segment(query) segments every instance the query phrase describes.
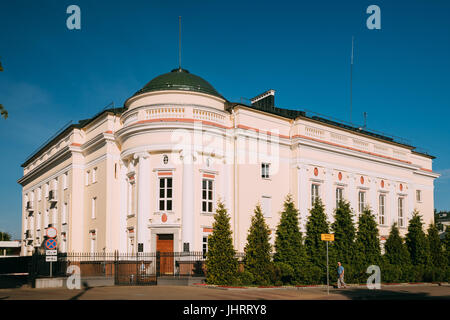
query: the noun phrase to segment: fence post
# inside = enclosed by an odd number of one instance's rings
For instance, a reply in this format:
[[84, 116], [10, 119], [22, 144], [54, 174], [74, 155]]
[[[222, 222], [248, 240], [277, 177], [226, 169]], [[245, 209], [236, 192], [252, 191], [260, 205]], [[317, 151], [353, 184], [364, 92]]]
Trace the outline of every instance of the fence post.
[[160, 275], [160, 251], [157, 251], [156, 254], [156, 276], [159, 277]]
[[118, 250], [115, 250], [114, 253], [114, 273], [115, 285], [119, 284], [118, 283]]

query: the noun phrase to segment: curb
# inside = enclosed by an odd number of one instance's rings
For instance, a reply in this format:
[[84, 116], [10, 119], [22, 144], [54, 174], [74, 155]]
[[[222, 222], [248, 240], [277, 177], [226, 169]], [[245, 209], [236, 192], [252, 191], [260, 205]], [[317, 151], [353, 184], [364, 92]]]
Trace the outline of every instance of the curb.
[[[317, 288], [321, 288], [325, 289], [328, 287], [325, 285], [306, 285], [284, 286], [235, 286], [217, 285], [201, 283], [195, 283], [190, 286], [204, 287], [207, 288], [227, 290], [232, 289], [294, 289], [301, 290], [299, 289]], [[389, 287], [402, 286], [450, 286], [450, 283], [444, 282], [435, 282], [429, 283], [420, 282], [416, 283], [381, 283], [381, 286]], [[347, 284], [347, 288], [351, 288], [366, 287], [366, 284]], [[336, 287], [331, 284], [330, 289], [341, 289]]]

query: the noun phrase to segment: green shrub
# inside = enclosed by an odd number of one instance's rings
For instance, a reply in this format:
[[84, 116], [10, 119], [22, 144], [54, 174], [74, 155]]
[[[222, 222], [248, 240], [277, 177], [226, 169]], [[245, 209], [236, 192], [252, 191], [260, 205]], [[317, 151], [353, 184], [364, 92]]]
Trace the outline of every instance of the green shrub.
[[237, 277], [237, 284], [239, 285], [246, 286], [254, 284], [255, 280], [255, 278], [251, 272], [244, 270], [244, 271], [239, 273]]
[[391, 283], [395, 283], [402, 282], [403, 275], [402, 272], [402, 268], [401, 266], [388, 263], [383, 263], [381, 267], [380, 266], [381, 272], [381, 280], [382, 282]]

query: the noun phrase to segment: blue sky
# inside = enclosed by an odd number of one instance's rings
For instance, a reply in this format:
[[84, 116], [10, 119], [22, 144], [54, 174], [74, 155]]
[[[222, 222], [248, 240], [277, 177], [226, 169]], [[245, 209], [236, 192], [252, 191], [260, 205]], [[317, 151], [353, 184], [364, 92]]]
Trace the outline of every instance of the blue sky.
[[[170, 71], [178, 65], [178, 15], [183, 19], [182, 67], [205, 78], [230, 101], [239, 101], [241, 97], [250, 98], [270, 88], [276, 90], [276, 104], [280, 107], [313, 111], [349, 121], [349, 68], [352, 34], [356, 37], [353, 81], [353, 122], [363, 123], [363, 112], [368, 112], [368, 127], [408, 139], [414, 145], [425, 149], [437, 158], [434, 162], [434, 170], [443, 174], [435, 183], [435, 205], [438, 210], [450, 210], [450, 131], [449, 127], [450, 105], [450, 1], [399, 1], [224, 1], [205, 0], [185, 1], [105, 1], [19, 0], [0, 2], [0, 58], [5, 71], [0, 74], [0, 102], [9, 110], [9, 119], [0, 121], [0, 148], [4, 153], [0, 160], [0, 166], [3, 170], [0, 185], [0, 230], [11, 232], [15, 238], [20, 238], [21, 218], [21, 189], [17, 181], [22, 173], [20, 165], [30, 153], [68, 121], [89, 118], [111, 102], [120, 105], [130, 96], [157, 75]], [[66, 26], [66, 9], [71, 3], [81, 7], [81, 30], [68, 30]], [[381, 30], [369, 30], [366, 26], [366, 8], [373, 3], [381, 8]]]

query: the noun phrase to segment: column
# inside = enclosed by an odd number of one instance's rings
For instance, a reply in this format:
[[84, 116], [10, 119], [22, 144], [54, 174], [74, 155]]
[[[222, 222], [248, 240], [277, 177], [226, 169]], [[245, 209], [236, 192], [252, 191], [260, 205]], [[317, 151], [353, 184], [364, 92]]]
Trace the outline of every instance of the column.
[[147, 252], [150, 251], [149, 240], [149, 232], [147, 228], [150, 210], [150, 171], [149, 154], [145, 152], [134, 154], [134, 158], [138, 160], [138, 173], [137, 178], [138, 188], [137, 193], [138, 191], [137, 201], [138, 199], [137, 212], [137, 237], [138, 249], [141, 242], [143, 245], [143, 252]]
[[355, 223], [358, 221], [358, 211], [357, 192], [355, 182], [356, 176], [355, 178], [355, 174], [351, 173], [349, 173], [348, 188], [348, 200], [350, 204], [350, 206], [354, 214], [353, 218]]
[[377, 190], [378, 186], [377, 183], [377, 179], [374, 177], [370, 177], [371, 182], [369, 186], [370, 186], [370, 190], [371, 200], [370, 206], [373, 214], [378, 218], [376, 218], [377, 223], [379, 223], [378, 216], [379, 211], [378, 204]]
[[415, 208], [414, 201], [415, 203], [415, 196], [416, 198], [415, 190], [416, 188], [414, 184], [411, 183], [406, 185], [408, 189], [407, 194], [405, 213], [405, 218], [406, 216], [405, 223], [407, 227], [409, 225], [409, 221], [412, 217], [413, 212]]
[[328, 168], [327, 168], [325, 172], [325, 180], [324, 184], [325, 190], [325, 197], [324, 202], [325, 206], [325, 210], [329, 222], [333, 221], [333, 214], [336, 202], [336, 192], [333, 188], [332, 169]]
[[195, 217], [194, 212], [195, 209], [194, 204], [194, 166], [195, 156], [191, 150], [186, 149], [181, 152], [180, 158], [183, 162], [182, 192], [182, 225], [181, 229], [182, 237], [182, 251], [194, 251], [194, 236], [195, 232], [194, 227], [194, 221]]
[[124, 162], [120, 160], [120, 178], [119, 176], [120, 182], [120, 199], [119, 222], [119, 252], [127, 252], [127, 240], [126, 219], [128, 212], [127, 213], [128, 203], [128, 185], [126, 173], [127, 173], [127, 168]]
[[225, 206], [227, 209], [230, 216], [232, 216], [231, 211], [232, 213], [232, 205], [230, 195], [230, 164], [225, 160], [227, 159], [223, 159], [223, 166], [222, 164], [223, 169], [222, 173], [222, 177], [223, 199]]
[[389, 210], [389, 212], [388, 212], [390, 216], [391, 225], [395, 222], [399, 223], [398, 222], [397, 202], [396, 190], [395, 187], [395, 182], [391, 181], [388, 183], [390, 184], [389, 189], [389, 198], [388, 202], [390, 203]]
[[303, 233], [306, 229], [306, 220], [308, 213], [308, 201], [310, 201], [310, 186], [308, 182], [307, 176], [306, 165], [300, 165], [296, 168], [298, 168], [298, 207], [300, 214], [300, 228]]

